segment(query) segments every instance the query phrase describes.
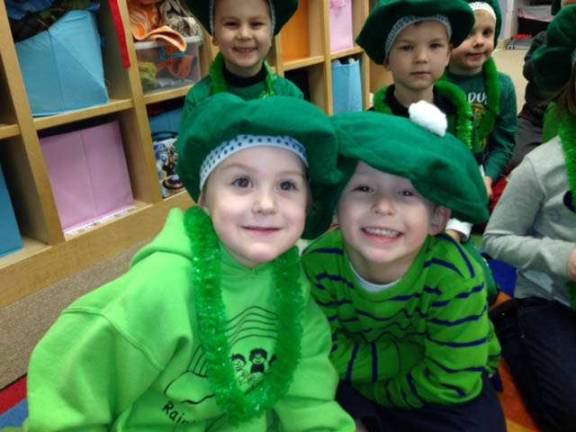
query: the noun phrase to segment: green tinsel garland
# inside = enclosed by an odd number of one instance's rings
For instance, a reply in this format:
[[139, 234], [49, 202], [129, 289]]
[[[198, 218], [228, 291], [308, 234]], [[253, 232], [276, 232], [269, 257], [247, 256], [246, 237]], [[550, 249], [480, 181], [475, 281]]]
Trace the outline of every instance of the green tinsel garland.
[[[473, 150], [472, 129], [472, 121], [473, 115], [470, 105], [467, 101], [464, 92], [457, 86], [451, 83], [444, 81], [440, 81], [435, 84], [435, 88], [453, 104], [456, 108], [456, 117], [455, 134], [468, 148]], [[375, 93], [373, 100], [375, 111], [387, 114], [393, 114], [391, 109], [385, 101], [387, 91], [388, 87], [384, 86]]]
[[491, 57], [483, 64], [483, 73], [487, 95], [486, 110], [477, 128], [477, 136], [480, 143], [485, 142], [485, 140], [492, 132], [494, 128], [496, 120], [500, 114], [500, 105], [501, 91], [498, 72], [496, 65], [492, 57]]
[[[228, 85], [224, 77], [223, 70], [225, 66], [224, 63], [224, 59], [221, 53], [218, 53], [210, 66], [209, 75], [212, 81], [212, 94], [215, 94], [228, 91]], [[273, 84], [275, 75], [266, 61], [263, 64], [266, 70], [265, 89], [258, 98], [261, 98], [274, 95], [275, 93]]]
[[[549, 107], [546, 113], [545, 122], [553, 123], [557, 129], [558, 134], [564, 155], [567, 174], [568, 187], [572, 194], [572, 206], [576, 209], [576, 116], [570, 114], [561, 112], [556, 103], [552, 103]], [[571, 302], [572, 308], [576, 310], [576, 283], [572, 281], [568, 281], [567, 286]]]
[[303, 310], [306, 303], [299, 283], [300, 273], [297, 248], [293, 248], [273, 261], [275, 310], [278, 316], [277, 333], [278, 337], [275, 349], [277, 360], [259, 383], [247, 392], [243, 392], [236, 379], [231, 359], [231, 352], [225, 330], [227, 321], [220, 283], [221, 274], [220, 245], [213, 228], [211, 220], [202, 209], [196, 206], [187, 211], [185, 218], [185, 226], [191, 241], [194, 267], [192, 277], [199, 329], [199, 338], [204, 350], [208, 375], [217, 403], [228, 417], [231, 425], [237, 425], [260, 416], [273, 407], [286, 393], [292, 381], [294, 372], [300, 360], [301, 348]]

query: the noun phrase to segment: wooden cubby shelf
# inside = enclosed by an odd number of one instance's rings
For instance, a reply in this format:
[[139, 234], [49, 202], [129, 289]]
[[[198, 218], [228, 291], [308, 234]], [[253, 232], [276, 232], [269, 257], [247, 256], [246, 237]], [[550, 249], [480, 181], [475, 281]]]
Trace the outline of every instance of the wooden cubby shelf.
[[127, 110], [131, 109], [133, 106], [132, 100], [128, 99], [124, 99], [122, 100], [110, 100], [109, 103], [79, 110], [71, 111], [56, 115], [34, 118], [34, 124], [37, 130], [41, 130], [72, 123], [77, 121], [100, 117], [105, 115]]
[[20, 129], [18, 125], [16, 124], [4, 124], [0, 123], [0, 140], [2, 139], [14, 137], [19, 135], [20, 133]]
[[144, 94], [144, 101], [146, 105], [170, 100], [187, 96], [189, 90], [193, 86], [190, 85], [168, 90], [163, 90], [155, 91], [148, 93]]

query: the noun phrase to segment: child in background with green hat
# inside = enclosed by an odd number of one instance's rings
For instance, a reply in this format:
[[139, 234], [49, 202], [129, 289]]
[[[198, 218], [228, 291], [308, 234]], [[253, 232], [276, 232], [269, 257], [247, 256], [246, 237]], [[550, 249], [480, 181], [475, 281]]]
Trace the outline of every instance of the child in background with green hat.
[[444, 73], [449, 61], [451, 47], [458, 45], [463, 41], [472, 27], [474, 20], [472, 12], [464, 0], [380, 0], [370, 13], [356, 41], [374, 62], [382, 65], [391, 72], [395, 84], [380, 89], [374, 94], [373, 107], [375, 111], [407, 117], [410, 104], [423, 100], [433, 103], [447, 115], [449, 123], [448, 130], [457, 136], [468, 146], [472, 146], [472, 113], [463, 93], [457, 86], [444, 82], [438, 82]]
[[557, 135], [530, 152], [512, 173], [506, 189], [492, 215], [484, 234], [484, 248], [490, 255], [517, 268], [517, 276], [513, 300], [503, 304], [491, 312], [502, 347], [502, 352], [517, 386], [529, 410], [540, 427], [546, 431], [573, 431], [576, 424], [576, 159], [576, 5], [563, 7], [547, 28], [546, 43], [535, 51], [531, 60], [534, 67], [534, 80], [539, 89], [558, 95], [545, 116], [545, 126], [551, 116], [558, 126]]
[[186, 188], [198, 205], [185, 211], [173, 208], [159, 236], [137, 253], [127, 274], [84, 296], [67, 308], [33, 352], [28, 375], [29, 432], [74, 431], [248, 431], [355, 431], [354, 422], [334, 400], [338, 377], [329, 359], [331, 341], [328, 322], [313, 300], [294, 245], [307, 225], [308, 235], [317, 235], [323, 227], [314, 224], [314, 207], [309, 202], [318, 196], [322, 185], [333, 180], [336, 146], [334, 128], [322, 110], [300, 99], [278, 96], [248, 102], [226, 92], [200, 103], [193, 121], [182, 125], [179, 143], [178, 172]]
[[187, 117], [198, 103], [211, 95], [223, 92], [231, 92], [245, 99], [252, 99], [275, 95], [293, 96], [302, 99], [303, 95], [299, 88], [290, 81], [274, 73], [265, 60], [272, 46], [273, 38], [296, 11], [299, 4], [298, 0], [187, 0], [188, 7], [212, 37], [213, 43], [219, 48], [219, 52], [214, 60], [206, 77], [194, 85], [186, 97], [183, 118]]
[[[441, 79], [449, 62], [452, 47], [457, 46], [466, 38], [474, 24], [474, 15], [466, 0], [380, 0], [370, 14], [357, 39], [357, 43], [362, 46], [375, 63], [382, 64], [391, 71], [394, 81], [393, 85], [378, 90], [374, 96], [374, 111], [408, 117], [408, 105], [422, 100], [435, 104], [448, 118], [448, 130], [461, 140], [473, 152], [478, 143], [474, 136], [472, 110], [464, 92], [457, 85]], [[496, 298], [497, 288], [488, 266], [473, 245], [468, 242], [472, 227], [471, 224], [452, 218], [447, 225], [447, 232], [456, 240], [465, 242], [468, 249], [482, 266], [487, 277], [490, 281], [490, 299]]]
[[497, 43], [502, 21], [499, 0], [467, 1], [475, 14], [475, 23], [468, 36], [460, 45], [456, 45], [452, 51], [446, 78], [463, 89], [474, 112], [474, 124], [478, 145], [473, 151], [484, 171], [484, 179], [488, 195], [492, 198], [492, 186], [502, 177], [510, 159], [514, 148], [517, 123], [516, 97], [513, 83], [509, 76], [497, 70], [492, 54]]
[[445, 133], [447, 118], [435, 107], [423, 101], [410, 107], [420, 120], [427, 119], [430, 130], [401, 117], [368, 112], [340, 114], [332, 117], [341, 141], [339, 166], [344, 178], [331, 194], [325, 193], [324, 205], [336, 209], [339, 226], [308, 245], [302, 258], [306, 273], [312, 282], [313, 295], [331, 323], [333, 337], [332, 360], [342, 379], [336, 400], [370, 431], [474, 431], [496, 432], [505, 431], [503, 415], [493, 386], [488, 377], [498, 366], [500, 348], [487, 314], [486, 289], [482, 270], [463, 247], [443, 232], [450, 213], [463, 220], [479, 223], [487, 219], [486, 195], [480, 173], [471, 152], [449, 133]]

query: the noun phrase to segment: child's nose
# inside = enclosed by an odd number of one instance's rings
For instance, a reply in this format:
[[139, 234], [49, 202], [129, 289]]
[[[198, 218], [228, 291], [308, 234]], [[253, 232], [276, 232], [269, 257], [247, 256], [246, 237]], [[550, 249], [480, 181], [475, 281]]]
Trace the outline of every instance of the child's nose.
[[261, 190], [256, 193], [254, 204], [253, 208], [256, 213], [266, 213], [264, 214], [274, 213], [277, 209], [277, 203], [273, 191], [265, 190]]
[[374, 212], [380, 215], [390, 215], [395, 212], [395, 208], [393, 200], [391, 197], [381, 195], [377, 197], [373, 208]]
[[239, 33], [238, 33], [241, 38], [248, 38], [250, 35], [250, 29], [248, 25], [241, 25], [239, 29]]
[[416, 48], [415, 52], [416, 60], [419, 61], [427, 61], [428, 59], [428, 50], [424, 47], [419, 47], [421, 48]]

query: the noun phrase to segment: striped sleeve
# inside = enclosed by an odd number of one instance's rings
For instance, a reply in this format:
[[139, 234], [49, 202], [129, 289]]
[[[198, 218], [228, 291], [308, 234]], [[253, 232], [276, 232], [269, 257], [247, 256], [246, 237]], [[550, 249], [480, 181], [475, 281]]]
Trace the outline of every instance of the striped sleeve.
[[432, 265], [443, 267], [437, 272], [442, 274], [439, 284], [440, 289], [451, 294], [431, 303], [426, 319], [427, 331], [424, 344], [424, 360], [406, 373], [402, 373], [378, 386], [374, 386], [374, 398], [383, 405], [410, 408], [417, 408], [426, 403], [449, 405], [464, 403], [476, 397], [482, 390], [482, 374], [486, 372], [492, 339], [492, 329], [487, 313], [486, 288], [482, 273], [460, 246], [455, 246], [466, 266], [455, 266], [450, 262], [436, 259]]

